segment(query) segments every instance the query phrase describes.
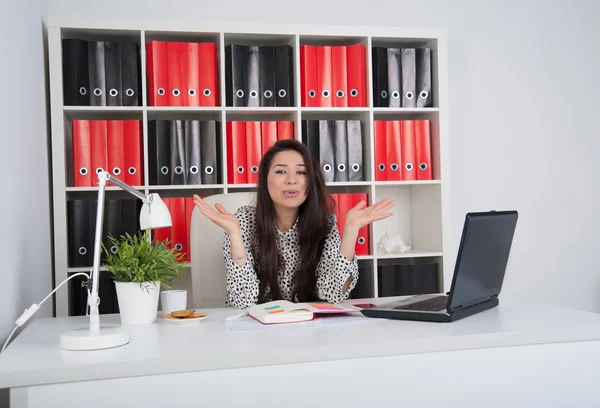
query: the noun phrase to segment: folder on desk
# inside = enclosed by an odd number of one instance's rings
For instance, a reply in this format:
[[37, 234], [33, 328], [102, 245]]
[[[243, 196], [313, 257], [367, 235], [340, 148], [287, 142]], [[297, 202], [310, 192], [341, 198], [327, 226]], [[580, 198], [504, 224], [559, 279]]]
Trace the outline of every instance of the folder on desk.
[[122, 89], [121, 66], [121, 44], [118, 42], [104, 41], [105, 61], [106, 93], [106, 106], [123, 106], [122, 97], [123, 93]]
[[106, 68], [105, 63], [105, 50], [103, 41], [88, 41], [88, 65], [90, 96], [90, 106], [106, 106], [106, 76], [105, 72]]
[[90, 93], [89, 86], [88, 55], [88, 45], [87, 41], [80, 39], [62, 39], [63, 87], [63, 102], [65, 106], [88, 106], [90, 103], [89, 97]]
[[201, 141], [200, 122], [199, 120], [186, 120], [184, 125], [185, 141], [186, 165], [186, 170], [187, 184], [194, 185], [198, 185], [202, 183]]
[[238, 107], [242, 107], [247, 106], [248, 94], [247, 76], [248, 54], [248, 47], [243, 45], [231, 44], [225, 47], [226, 57], [226, 102], [227, 106]]
[[149, 177], [149, 181], [151, 185], [171, 185], [170, 156], [170, 130], [171, 126], [170, 121], [164, 120], [154, 120], [149, 121], [148, 138]]
[[275, 88], [276, 106], [285, 107], [290, 107], [295, 105], [294, 92], [293, 66], [292, 47], [288, 45], [278, 45], [274, 47], [275, 49]]
[[203, 167], [201, 177], [202, 184], [217, 184], [219, 180], [218, 166], [219, 162], [218, 158], [219, 150], [217, 140], [217, 135], [220, 135], [220, 122], [213, 120], [204, 120], [200, 122], [200, 130], [201, 148], [200, 146], [201, 158], [200, 160]]
[[139, 46], [137, 43], [129, 42], [122, 42], [120, 47], [121, 51], [120, 62], [121, 60], [122, 98], [122, 106], [141, 106], [141, 86], [140, 63], [140, 57]]

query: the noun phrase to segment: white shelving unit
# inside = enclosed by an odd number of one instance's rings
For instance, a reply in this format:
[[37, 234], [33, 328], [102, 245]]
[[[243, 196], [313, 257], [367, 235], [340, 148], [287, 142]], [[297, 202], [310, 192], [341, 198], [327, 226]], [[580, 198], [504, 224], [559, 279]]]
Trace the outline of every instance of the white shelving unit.
[[[301, 121], [305, 119], [359, 119], [363, 121], [363, 141], [365, 181], [349, 183], [329, 183], [331, 193], [368, 192], [371, 203], [389, 196], [397, 200], [393, 218], [374, 224], [370, 229], [370, 255], [359, 257], [359, 266], [367, 268], [368, 273], [360, 278], [367, 280], [373, 295], [377, 296], [377, 263], [394, 263], [432, 261], [439, 263], [439, 286], [447, 292], [451, 282], [454, 260], [448, 255], [454, 252], [450, 246], [449, 192], [447, 66], [446, 33], [442, 30], [431, 30], [375, 27], [245, 24], [197, 24], [187, 21], [120, 21], [50, 16], [48, 34], [51, 114], [54, 258], [54, 272], [56, 284], [60, 284], [71, 273], [88, 268], [68, 268], [67, 201], [76, 197], [97, 198], [97, 189], [69, 187], [67, 183], [70, 172], [68, 133], [72, 119], [136, 119], [142, 121], [144, 185], [136, 187], [145, 193], [160, 192], [162, 196], [188, 196], [254, 190], [256, 185], [227, 185], [226, 120], [294, 120], [295, 138], [301, 140]], [[62, 65], [61, 39], [74, 37], [92, 40], [135, 40], [140, 44], [142, 97], [142, 107], [126, 107], [63, 106]], [[221, 122], [219, 140], [221, 184], [195, 185], [152, 186], [148, 184], [148, 121], [155, 119], [214, 119]], [[151, 40], [182, 41], [215, 41], [217, 48], [219, 107], [162, 107], [148, 106], [145, 43]], [[294, 52], [294, 88], [295, 107], [256, 108], [226, 107], [225, 46], [231, 43], [252, 44], [290, 44]], [[363, 44], [367, 49], [366, 68], [367, 106], [358, 108], [301, 108], [300, 77], [300, 45], [306, 43], [316, 45]], [[373, 107], [371, 47], [377, 45], [431, 48], [433, 108], [387, 108]], [[374, 159], [373, 122], [379, 119], [429, 119], [431, 124], [433, 181], [375, 182]], [[407, 253], [391, 255], [378, 253], [377, 245], [387, 226], [389, 235], [400, 233], [406, 244], [413, 248]], [[56, 316], [67, 316], [69, 301], [66, 287], [56, 292]], [[174, 286], [191, 290], [188, 267], [187, 272]], [[116, 187], [107, 187], [107, 194], [121, 194]]]

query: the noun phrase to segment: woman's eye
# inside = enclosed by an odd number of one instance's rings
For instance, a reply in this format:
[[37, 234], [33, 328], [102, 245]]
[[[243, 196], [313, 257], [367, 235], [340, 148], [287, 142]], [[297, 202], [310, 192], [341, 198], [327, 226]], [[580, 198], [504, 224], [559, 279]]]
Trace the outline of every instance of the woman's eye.
[[300, 171], [298, 172], [297, 173], [297, 174], [304, 175], [308, 174], [304, 171]]
[[278, 170], [277, 169], [276, 174], [283, 174], [286, 173], [282, 170]]

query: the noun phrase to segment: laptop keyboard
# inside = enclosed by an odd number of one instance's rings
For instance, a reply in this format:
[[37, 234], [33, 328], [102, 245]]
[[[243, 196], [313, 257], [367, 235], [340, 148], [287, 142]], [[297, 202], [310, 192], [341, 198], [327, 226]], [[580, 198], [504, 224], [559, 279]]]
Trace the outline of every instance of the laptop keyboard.
[[438, 311], [445, 310], [447, 306], [448, 298], [447, 296], [442, 295], [428, 299], [410, 304], [394, 307], [394, 309], [399, 310], [408, 310], [431, 311]]

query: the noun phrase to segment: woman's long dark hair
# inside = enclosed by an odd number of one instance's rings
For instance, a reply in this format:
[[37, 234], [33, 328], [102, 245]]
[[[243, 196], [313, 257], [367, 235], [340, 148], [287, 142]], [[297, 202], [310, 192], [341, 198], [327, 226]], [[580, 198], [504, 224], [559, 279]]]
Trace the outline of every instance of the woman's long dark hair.
[[255, 261], [255, 267], [260, 282], [259, 289], [259, 303], [265, 302], [269, 296], [273, 300], [282, 299], [278, 279], [278, 271], [283, 261], [279, 254], [277, 244], [278, 234], [277, 230], [275, 209], [268, 190], [268, 175], [274, 156], [279, 152], [291, 150], [296, 151], [303, 157], [307, 173], [306, 198], [299, 208], [298, 230], [300, 253], [300, 264], [293, 280], [294, 288], [292, 294], [292, 300], [301, 302], [319, 300], [316, 288], [316, 270], [325, 241], [327, 235], [331, 226], [329, 215], [332, 211], [332, 200], [327, 192], [326, 187], [319, 163], [306, 146], [298, 141], [289, 139], [276, 142], [264, 155], [259, 166], [256, 213], [256, 236], [252, 250]]

